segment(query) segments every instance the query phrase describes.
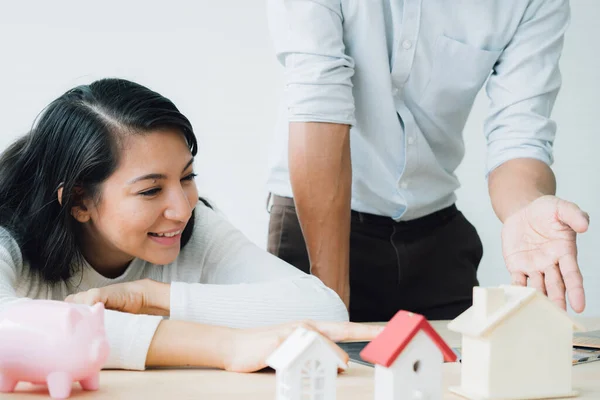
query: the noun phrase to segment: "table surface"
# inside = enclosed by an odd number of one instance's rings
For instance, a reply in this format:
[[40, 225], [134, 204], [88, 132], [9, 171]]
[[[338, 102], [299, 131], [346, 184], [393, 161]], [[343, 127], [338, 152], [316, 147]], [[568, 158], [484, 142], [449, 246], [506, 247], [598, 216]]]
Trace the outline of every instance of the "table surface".
[[[259, 400], [275, 399], [275, 375], [272, 371], [244, 374], [208, 369], [157, 369], [144, 371], [101, 371], [100, 390], [95, 392], [84, 392], [78, 384], [74, 384], [71, 399], [126, 399], [130, 400], [143, 399], [213, 399], [226, 400], [230, 399]], [[337, 383], [337, 399], [349, 400], [356, 399], [366, 400], [373, 399], [373, 368], [351, 362], [348, 370], [338, 376]], [[579, 392], [579, 399], [600, 399], [600, 361], [573, 366], [573, 388]], [[0, 396], [3, 400], [15, 400], [49, 398], [46, 387], [36, 387], [26, 383], [20, 383], [13, 394]], [[460, 363], [446, 363], [443, 367], [443, 388], [460, 385]], [[446, 330], [447, 321], [435, 321], [431, 323], [451, 347], [460, 347], [460, 335]], [[578, 318], [587, 329], [592, 330], [600, 329], [600, 318]], [[446, 390], [444, 399], [461, 399]]]

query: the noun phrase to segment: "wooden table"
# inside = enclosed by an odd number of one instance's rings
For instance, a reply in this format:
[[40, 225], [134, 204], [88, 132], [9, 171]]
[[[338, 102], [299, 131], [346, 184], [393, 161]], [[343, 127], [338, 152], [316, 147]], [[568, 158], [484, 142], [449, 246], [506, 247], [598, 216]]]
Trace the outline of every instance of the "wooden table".
[[[101, 375], [100, 390], [96, 392], [85, 392], [75, 383], [71, 398], [76, 399], [123, 399], [132, 400], [160, 399], [195, 400], [218, 399], [275, 400], [275, 376], [273, 372], [263, 372], [248, 374], [242, 374], [206, 369], [170, 369], [168, 370], [126, 371], [103, 371]], [[367, 400], [373, 399], [373, 368], [351, 363], [349, 369], [337, 378], [337, 400], [350, 400], [354, 399]], [[573, 366], [573, 386], [580, 394], [579, 399], [600, 399], [600, 361]], [[15, 400], [49, 398], [46, 388], [21, 383], [14, 394], [0, 396], [4, 400]], [[456, 386], [460, 384], [460, 363], [446, 363], [444, 367], [443, 387]], [[432, 324], [451, 346], [460, 346], [460, 335], [446, 329], [447, 321], [437, 321]], [[600, 329], [600, 318], [579, 320], [589, 329]], [[461, 399], [446, 391], [444, 399]]]

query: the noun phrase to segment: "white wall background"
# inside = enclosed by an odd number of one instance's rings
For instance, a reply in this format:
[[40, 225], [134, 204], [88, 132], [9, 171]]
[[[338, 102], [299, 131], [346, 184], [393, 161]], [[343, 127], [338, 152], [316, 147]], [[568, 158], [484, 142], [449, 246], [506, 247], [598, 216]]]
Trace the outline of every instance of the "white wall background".
[[[244, 233], [261, 247], [265, 247], [268, 216], [265, 210], [267, 161], [269, 146], [282, 80], [282, 72], [274, 59], [268, 34], [263, 0], [213, 1], [204, 0], [128, 1], [109, 0], [99, 3], [52, 1], [0, 2], [0, 150], [28, 129], [35, 117], [45, 105], [71, 87], [103, 77], [112, 76], [135, 80], [171, 98], [193, 123], [200, 142], [200, 150], [196, 165], [200, 190], [212, 198]], [[555, 148], [558, 195], [577, 203], [591, 214], [591, 229], [579, 238], [580, 261], [588, 297], [586, 315], [600, 315], [600, 270], [594, 249], [600, 242], [600, 185], [600, 128], [596, 118], [600, 113], [600, 58], [598, 54], [600, 35], [600, 0], [572, 0], [572, 24], [568, 32], [561, 64], [565, 82], [554, 111], [559, 130]], [[485, 143], [481, 132], [487, 106], [485, 95], [480, 94], [464, 133], [467, 146], [467, 155], [458, 172], [463, 185], [459, 192], [459, 206], [478, 229], [484, 243], [485, 253], [480, 269], [480, 279], [483, 286], [509, 282], [500, 251], [500, 225], [492, 211], [484, 178]]]

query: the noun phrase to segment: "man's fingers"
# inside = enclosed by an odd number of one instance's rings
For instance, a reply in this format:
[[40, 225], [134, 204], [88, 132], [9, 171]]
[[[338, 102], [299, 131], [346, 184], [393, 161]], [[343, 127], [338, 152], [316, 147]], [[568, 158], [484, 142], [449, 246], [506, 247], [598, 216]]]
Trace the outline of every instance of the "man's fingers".
[[559, 266], [566, 289], [569, 302], [574, 311], [578, 312], [578, 313], [583, 311], [585, 307], [585, 294], [583, 286], [583, 278], [580, 272], [575, 255], [573, 254], [566, 254], [559, 258]]
[[558, 218], [559, 218], [561, 222], [567, 225], [577, 233], [581, 233], [585, 232], [588, 228], [589, 224], [589, 214], [581, 210], [576, 204], [563, 200], [559, 200], [557, 207]]
[[533, 271], [529, 273], [529, 286], [533, 287], [537, 289], [545, 295], [547, 295], [544, 276], [545, 275], [540, 272], [536, 271]]
[[548, 298], [552, 301], [562, 309], [566, 310], [566, 306], [565, 291], [566, 290], [563, 278], [557, 265], [553, 265], [552, 267], [545, 271], [545, 281], [547, 292]]

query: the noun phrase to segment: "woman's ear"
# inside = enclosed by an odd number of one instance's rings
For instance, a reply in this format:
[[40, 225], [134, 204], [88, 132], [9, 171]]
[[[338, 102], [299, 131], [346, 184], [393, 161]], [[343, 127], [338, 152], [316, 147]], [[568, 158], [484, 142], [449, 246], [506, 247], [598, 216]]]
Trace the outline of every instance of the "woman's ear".
[[87, 208], [81, 203], [80, 205], [72, 207], [71, 210], [71, 214], [77, 221], [81, 223], [85, 223], [89, 221], [91, 217], [91, 215]]
[[[91, 215], [88, 208], [85, 204], [84, 193], [82, 188], [77, 185], [74, 189], [74, 193], [73, 195], [74, 201], [70, 211], [72, 216], [79, 222], [84, 223], [90, 221]], [[62, 183], [57, 190], [58, 202], [62, 207], [63, 193], [63, 189], [64, 185]]]
[[73, 205], [71, 209], [71, 214], [75, 219], [81, 223], [85, 223], [89, 221], [91, 217], [91, 214], [88, 207], [86, 205], [88, 199], [86, 198], [85, 193], [81, 186], [75, 186], [73, 190]]

